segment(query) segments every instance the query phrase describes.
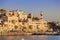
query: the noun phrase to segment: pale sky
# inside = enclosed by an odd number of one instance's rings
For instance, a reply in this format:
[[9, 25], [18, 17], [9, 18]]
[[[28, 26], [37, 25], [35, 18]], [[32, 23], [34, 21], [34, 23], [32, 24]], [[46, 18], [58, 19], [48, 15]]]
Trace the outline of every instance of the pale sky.
[[44, 16], [45, 20], [52, 21], [60, 21], [60, 0], [0, 0], [0, 8], [2, 8], [8, 10], [14, 10], [19, 9], [25, 11], [26, 13], [27, 14], [31, 12], [32, 12], [34, 16], [40, 17], [39, 14], [40, 16], [40, 11], [43, 11], [44, 12]]

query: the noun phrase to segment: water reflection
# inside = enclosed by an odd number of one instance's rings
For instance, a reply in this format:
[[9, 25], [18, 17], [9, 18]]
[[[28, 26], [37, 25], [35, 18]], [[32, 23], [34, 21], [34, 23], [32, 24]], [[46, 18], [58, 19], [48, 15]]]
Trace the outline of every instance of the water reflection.
[[39, 36], [32, 36], [33, 40], [43, 40], [47, 39], [48, 36], [46, 35], [41, 35]]
[[60, 36], [55, 35], [53, 36], [48, 36], [48, 40], [51, 40], [49, 39], [54, 40], [60, 40]]
[[0, 36], [0, 40], [60, 40], [60, 36], [48, 35], [41, 35], [37, 36]]

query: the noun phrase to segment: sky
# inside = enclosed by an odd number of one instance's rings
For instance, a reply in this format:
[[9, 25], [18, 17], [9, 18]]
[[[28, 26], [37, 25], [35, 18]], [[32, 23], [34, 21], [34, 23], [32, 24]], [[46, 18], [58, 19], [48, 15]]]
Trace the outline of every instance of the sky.
[[60, 0], [0, 0], [0, 8], [2, 8], [8, 10], [16, 10], [17, 9], [22, 10], [26, 12], [26, 14], [29, 14], [31, 11], [33, 15], [37, 17], [40, 17], [40, 11], [43, 11], [45, 20], [52, 21], [60, 21]]

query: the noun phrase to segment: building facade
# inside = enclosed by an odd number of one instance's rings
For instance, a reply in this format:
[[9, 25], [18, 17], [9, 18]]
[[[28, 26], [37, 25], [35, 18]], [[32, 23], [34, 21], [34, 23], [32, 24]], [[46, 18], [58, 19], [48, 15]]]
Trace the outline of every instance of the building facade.
[[[11, 11], [7, 11], [5, 14], [5, 16], [3, 15], [5, 18], [6, 19], [1, 18], [0, 21], [0, 32], [8, 32], [12, 31], [13, 33], [13, 31], [22, 32], [45, 32], [49, 30], [49, 25], [48, 27], [47, 21], [44, 20], [43, 16], [43, 12], [40, 13], [40, 17], [39, 20], [37, 20], [33, 19], [33, 16], [31, 12], [29, 15], [26, 15], [24, 11], [21, 10], [17, 11], [13, 10]], [[0, 13], [1, 13], [1, 12], [0, 11]], [[5, 20], [7, 21], [4, 21]]]

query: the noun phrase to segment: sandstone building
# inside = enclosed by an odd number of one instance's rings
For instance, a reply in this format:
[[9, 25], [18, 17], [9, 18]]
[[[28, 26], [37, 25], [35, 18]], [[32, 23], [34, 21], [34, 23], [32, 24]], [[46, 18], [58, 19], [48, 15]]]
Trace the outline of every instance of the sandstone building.
[[43, 12], [40, 13], [40, 19], [39, 17], [37, 21], [37, 18], [34, 18], [32, 14], [33, 13], [31, 13], [27, 15], [26, 14], [23, 10], [15, 10], [7, 11], [3, 9], [0, 9], [1, 10], [0, 13], [0, 32], [12, 32], [10, 31], [14, 32], [12, 31], [21, 32], [45, 32], [49, 30], [49, 25], [48, 27], [47, 21], [44, 20], [43, 16]]

